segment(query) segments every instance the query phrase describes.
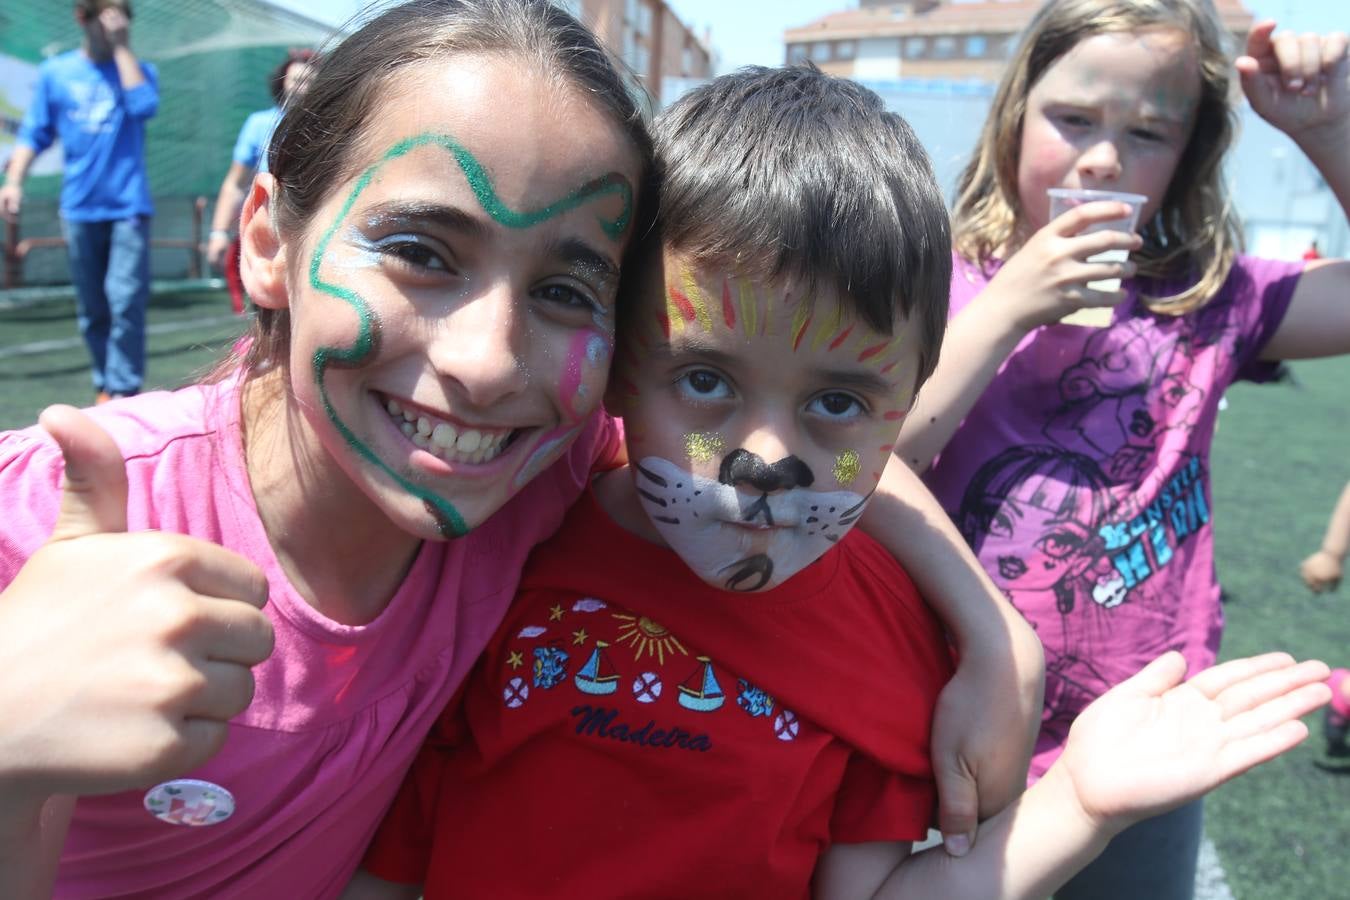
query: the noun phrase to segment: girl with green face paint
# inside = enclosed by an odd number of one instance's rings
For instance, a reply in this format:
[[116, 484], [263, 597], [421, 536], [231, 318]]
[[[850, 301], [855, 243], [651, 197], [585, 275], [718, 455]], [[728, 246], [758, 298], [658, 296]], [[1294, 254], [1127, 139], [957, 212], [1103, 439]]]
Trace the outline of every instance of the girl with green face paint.
[[[565, 12], [534, 0], [419, 0], [379, 15], [326, 55], [301, 104], [288, 110], [271, 145], [268, 174], [256, 179], [241, 215], [242, 277], [259, 312], [248, 337], [207, 383], [108, 406], [92, 418], [67, 408], [48, 411], [39, 430], [0, 436], [0, 490], [11, 510], [0, 545], [0, 652], [25, 672], [25, 716], [0, 728], [0, 882], [20, 896], [70, 890], [102, 895], [216, 893], [336, 896], [410, 759], [505, 609], [527, 552], [556, 527], [590, 471], [619, 449], [616, 425], [598, 412], [612, 353], [620, 268], [639, 215], [651, 146], [631, 96], [591, 35]], [[119, 860], [134, 843], [141, 864], [129, 871]], [[87, 794], [72, 806], [49, 797]]]

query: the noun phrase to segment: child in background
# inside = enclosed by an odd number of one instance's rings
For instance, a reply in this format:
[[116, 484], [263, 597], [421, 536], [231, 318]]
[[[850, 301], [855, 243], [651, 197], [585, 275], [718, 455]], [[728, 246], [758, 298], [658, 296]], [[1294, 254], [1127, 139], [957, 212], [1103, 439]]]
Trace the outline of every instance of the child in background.
[[[259, 310], [246, 353], [205, 384], [110, 405], [93, 416], [53, 407], [37, 429], [1, 435], [0, 654], [12, 671], [0, 686], [0, 876], [6, 897], [46, 896], [62, 848], [58, 895], [334, 896], [346, 882], [420, 744], [503, 616], [528, 549], [555, 529], [594, 466], [609, 464], [619, 447], [616, 423], [597, 412], [607, 379], [620, 267], [629, 236], [641, 228], [650, 143], [634, 101], [590, 33], [544, 0], [417, 0], [381, 14], [349, 37], [321, 66], [301, 107], [289, 108], [271, 144], [271, 172], [255, 179], [242, 214], [243, 277]], [[1035, 638], [988, 598], [921, 494], [888, 508], [932, 523], [886, 545], [918, 556], [914, 578], [953, 588], [932, 590], [967, 660], [943, 694], [933, 743], [953, 786], [959, 812], [974, 821], [976, 802], [999, 806], [1021, 789], [1010, 775], [1029, 751], [1028, 701], [1039, 697], [1039, 669], [1017, 653]]]
[[[1068, 725], [1103, 687], [1123, 681], [1164, 648], [1180, 649], [1194, 672], [1215, 662], [1223, 622], [1214, 567], [1208, 458], [1220, 397], [1232, 380], [1267, 376], [1276, 360], [1350, 351], [1350, 262], [1280, 262], [1241, 256], [1239, 226], [1221, 180], [1223, 155], [1232, 141], [1230, 70], [1222, 27], [1209, 0], [1051, 0], [1035, 16], [1003, 77], [978, 146], [960, 181], [954, 217], [953, 317], [943, 358], [903, 428], [897, 453], [925, 477], [947, 509], [982, 524], [969, 537], [987, 571], [1038, 630], [1048, 658], [1045, 722], [1032, 765], [1032, 778], [1042, 776], [1063, 748]], [[1350, 72], [1344, 35], [1275, 35], [1273, 21], [1256, 24], [1236, 65], [1249, 103], [1302, 148], [1344, 206], [1350, 207]], [[1201, 830], [1199, 803], [1130, 830], [1057, 898], [1190, 897]], [[1090, 460], [1105, 480], [1107, 506], [1087, 530], [1062, 518], [1053, 500], [1066, 493], [1055, 477], [1038, 475], [997, 499], [970, 496], [976, 473], [1010, 447], [1039, 448], [1047, 455]], [[1118, 202], [1085, 203], [1049, 222], [1047, 188], [1113, 189], [1147, 196], [1139, 235], [1087, 229], [1127, 212]], [[1014, 593], [1016, 585], [1040, 567], [1072, 572], [1083, 586], [1068, 605], [1061, 591]], [[1058, 323], [1081, 307], [1114, 305], [1113, 321], [1102, 329]], [[1087, 282], [1124, 276], [1120, 292], [1096, 293]], [[1084, 261], [1110, 249], [1132, 251], [1126, 263]]]
[[240, 242], [233, 232], [238, 223], [239, 214], [255, 172], [268, 172], [267, 151], [271, 136], [283, 114], [283, 106], [302, 93], [316, 63], [312, 50], [301, 48], [290, 51], [269, 77], [269, 89], [275, 102], [272, 107], [252, 113], [243, 123], [234, 147], [231, 164], [220, 186], [213, 213], [207, 249], [208, 263], [223, 271], [234, 312], [242, 314], [245, 308], [245, 298], [240, 272]]
[[[945, 315], [950, 245], [944, 207], [923, 150], [906, 124], [863, 87], [810, 68], [742, 69], [687, 94], [657, 121], [657, 147], [663, 168], [661, 239], [640, 297], [624, 300], [616, 373], [606, 403], [625, 420], [629, 466], [599, 475], [556, 535], [532, 555], [513, 609], [418, 762], [366, 860], [373, 874], [393, 882], [424, 883], [424, 897], [828, 897], [1041, 897], [1127, 820], [1190, 797], [1307, 732], [1292, 716], [1326, 697], [1320, 662], [1294, 668], [1286, 657], [1244, 661], [1176, 688], [1184, 666], [1174, 653], [1103, 704], [1059, 770], [983, 827], [973, 850], [958, 862], [937, 851], [907, 861], [911, 842], [924, 837], [935, 806], [927, 728], [938, 691], [951, 670], [945, 638], [902, 569], [873, 541], [851, 530], [880, 478], [875, 457], [889, 453], [910, 400], [935, 363]], [[1227, 748], [1218, 711], [1243, 688], [1214, 703], [1196, 694], [1241, 672], [1261, 709], [1250, 714], [1259, 754]], [[417, 896], [419, 891], [365, 877], [349, 896]], [[1204, 770], [1216, 751], [1244, 757], [1237, 769]], [[1176, 740], [1182, 723], [1197, 727], [1190, 740]]]
[[1350, 483], [1346, 484], [1330, 517], [1320, 548], [1305, 559], [1300, 566], [1300, 574], [1308, 588], [1315, 593], [1319, 593], [1336, 590], [1340, 584], [1345, 557], [1350, 553]]
[[[1343, 490], [1332, 513], [1320, 548], [1301, 563], [1300, 574], [1308, 588], [1315, 593], [1335, 591], [1341, 582], [1344, 559], [1350, 551], [1350, 482]], [[1332, 690], [1332, 700], [1324, 712], [1324, 736], [1329, 754], [1336, 756], [1350, 755], [1347, 737], [1350, 733], [1350, 670], [1339, 668], [1333, 671], [1328, 683]]]

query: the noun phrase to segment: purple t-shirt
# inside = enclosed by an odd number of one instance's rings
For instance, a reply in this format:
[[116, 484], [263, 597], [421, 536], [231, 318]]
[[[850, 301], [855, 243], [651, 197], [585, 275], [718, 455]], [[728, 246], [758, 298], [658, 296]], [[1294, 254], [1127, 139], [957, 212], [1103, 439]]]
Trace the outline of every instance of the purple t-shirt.
[[[1222, 393], [1235, 379], [1268, 377], [1271, 367], [1257, 359], [1287, 309], [1303, 264], [1239, 257], [1219, 294], [1198, 310], [1179, 317], [1151, 314], [1139, 301], [1133, 284], [1108, 328], [1056, 324], [1034, 330], [1012, 353], [924, 478], [999, 586], [1037, 631], [1046, 653], [1046, 706], [1031, 773], [1038, 778], [1058, 755], [1074, 717], [1093, 699], [1169, 648], [1182, 651], [1193, 673], [1214, 663], [1223, 622], [1213, 558], [1209, 453]], [[963, 309], [993, 275], [957, 258], [952, 280], [951, 315]]]
[[[184, 533], [225, 546], [258, 563], [270, 582], [267, 611], [277, 635], [273, 656], [253, 670], [258, 688], [251, 706], [233, 720], [224, 750], [189, 776], [222, 786], [234, 795], [234, 814], [215, 824], [195, 828], [159, 820], [145, 810], [143, 790], [79, 800], [63, 857], [56, 897], [335, 897], [350, 877], [417, 749], [503, 617], [530, 548], [553, 533], [587, 481], [593, 463], [615, 455], [621, 438], [614, 420], [597, 416], [569, 451], [471, 534], [448, 543], [425, 543], [385, 612], [366, 626], [343, 626], [318, 613], [293, 588], [275, 557], [256, 510], [243, 459], [237, 387], [229, 383], [142, 395], [88, 411], [116, 440], [127, 460], [129, 528]], [[0, 586], [9, 585], [28, 556], [47, 539], [59, 508], [62, 456], [43, 431], [34, 428], [0, 435], [0, 507], [6, 511], [0, 534]]]

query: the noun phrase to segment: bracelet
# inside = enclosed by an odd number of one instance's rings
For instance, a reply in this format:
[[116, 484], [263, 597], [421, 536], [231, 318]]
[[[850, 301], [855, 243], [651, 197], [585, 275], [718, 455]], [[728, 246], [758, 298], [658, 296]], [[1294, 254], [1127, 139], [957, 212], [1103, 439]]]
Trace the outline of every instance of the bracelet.
[[228, 239], [232, 238], [231, 232], [221, 229], [212, 229], [209, 233], [210, 238], [222, 237]]

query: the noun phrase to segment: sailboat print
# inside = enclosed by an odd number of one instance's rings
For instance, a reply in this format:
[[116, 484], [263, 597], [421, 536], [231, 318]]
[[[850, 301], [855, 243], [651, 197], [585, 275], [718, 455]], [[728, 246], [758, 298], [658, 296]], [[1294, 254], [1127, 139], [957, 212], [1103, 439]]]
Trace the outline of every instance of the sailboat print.
[[607, 654], [602, 651], [610, 645], [606, 642], [597, 640], [595, 648], [587, 661], [574, 677], [575, 686], [584, 693], [595, 695], [604, 695], [613, 693], [617, 690], [619, 676]]
[[719, 708], [725, 702], [725, 696], [715, 676], [709, 657], [699, 656], [698, 661], [703, 664], [685, 682], [680, 684], [678, 699], [679, 704], [690, 710], [700, 712], [710, 712]]

